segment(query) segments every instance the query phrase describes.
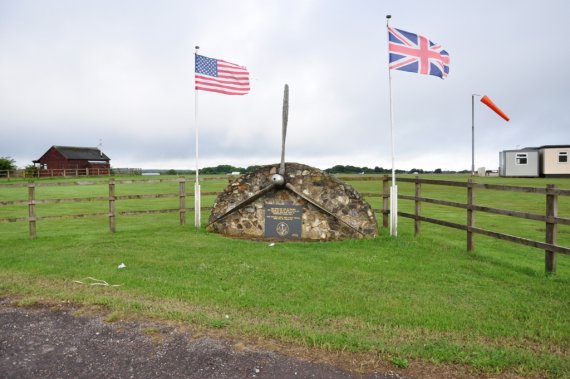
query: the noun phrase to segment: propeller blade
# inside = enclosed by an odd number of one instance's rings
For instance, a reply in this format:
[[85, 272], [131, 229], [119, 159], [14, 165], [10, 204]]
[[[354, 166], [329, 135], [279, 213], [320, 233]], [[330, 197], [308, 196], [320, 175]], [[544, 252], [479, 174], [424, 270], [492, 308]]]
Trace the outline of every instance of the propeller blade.
[[327, 214], [335, 218], [343, 224], [347, 226], [360, 234], [364, 236], [364, 233], [362, 232], [345, 221], [337, 215], [331, 212], [323, 206], [310, 197], [297, 190], [291, 183], [286, 183], [285, 186], [294, 193]]
[[243, 200], [227, 211], [208, 224], [207, 227], [217, 222], [233, 212], [258, 199], [260, 197], [271, 190], [277, 185], [272, 183], [258, 191], [248, 198]]
[[287, 84], [285, 84], [284, 91], [283, 103], [282, 124], [282, 135], [281, 158], [281, 162], [279, 172], [279, 174], [284, 175], [285, 173], [285, 144], [287, 128], [288, 121], [289, 99], [289, 88]]

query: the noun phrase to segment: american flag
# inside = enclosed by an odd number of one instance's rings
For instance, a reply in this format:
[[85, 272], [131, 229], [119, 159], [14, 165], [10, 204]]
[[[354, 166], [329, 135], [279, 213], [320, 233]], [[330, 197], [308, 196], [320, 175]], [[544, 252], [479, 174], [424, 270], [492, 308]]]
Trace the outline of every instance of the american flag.
[[249, 84], [249, 73], [246, 68], [233, 63], [222, 60], [207, 57], [195, 54], [195, 89], [199, 90], [222, 93], [228, 95], [243, 95], [248, 93], [250, 89]]
[[437, 76], [443, 79], [446, 78], [449, 72], [449, 65], [450, 61], [449, 54], [443, 49], [441, 45], [433, 42], [424, 36], [408, 32], [388, 26], [389, 46], [389, 69], [406, 71], [420, 74]]

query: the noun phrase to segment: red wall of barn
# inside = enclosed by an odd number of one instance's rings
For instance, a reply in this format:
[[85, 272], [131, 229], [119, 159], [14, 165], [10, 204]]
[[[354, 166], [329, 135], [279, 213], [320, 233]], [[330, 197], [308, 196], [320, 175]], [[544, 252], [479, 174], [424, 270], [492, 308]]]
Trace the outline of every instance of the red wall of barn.
[[[63, 157], [56, 149], [52, 148], [39, 159], [39, 161], [42, 165], [42, 168], [47, 169], [82, 169], [91, 168], [92, 166], [87, 160], [69, 160]], [[98, 164], [93, 166], [98, 168], [109, 168], [109, 165]]]

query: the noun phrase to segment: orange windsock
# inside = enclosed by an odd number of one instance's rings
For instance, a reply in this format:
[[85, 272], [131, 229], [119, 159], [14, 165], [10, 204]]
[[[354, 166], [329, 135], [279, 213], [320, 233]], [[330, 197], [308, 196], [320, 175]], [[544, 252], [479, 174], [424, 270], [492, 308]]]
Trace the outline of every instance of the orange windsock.
[[481, 102], [488, 106], [490, 108], [506, 121], [510, 120], [508, 116], [495, 104], [493, 103], [489, 97], [485, 95], [481, 98]]

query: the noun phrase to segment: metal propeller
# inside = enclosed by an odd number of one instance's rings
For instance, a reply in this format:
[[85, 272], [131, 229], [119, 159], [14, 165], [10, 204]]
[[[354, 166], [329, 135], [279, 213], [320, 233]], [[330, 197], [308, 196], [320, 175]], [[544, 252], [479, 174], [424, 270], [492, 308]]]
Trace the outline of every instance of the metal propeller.
[[346, 222], [342, 218], [335, 214], [330, 211], [320, 204], [315, 200], [309, 196], [305, 194], [300, 191], [290, 183], [285, 183], [285, 187], [295, 194], [316, 207], [325, 213], [337, 219], [338, 221], [352, 229], [360, 234], [364, 235], [364, 233], [358, 229]]
[[288, 120], [288, 106], [289, 88], [287, 84], [285, 84], [283, 101], [282, 132], [282, 140], [281, 161], [279, 171], [279, 173], [272, 175], [270, 184], [256, 192], [254, 194], [240, 202], [209, 223], [208, 226], [222, 219], [233, 212], [240, 209], [256, 200], [276, 187], [280, 187], [285, 184], [285, 180], [284, 176], [285, 172], [285, 146], [286, 132]]
[[289, 99], [289, 88], [287, 84], [285, 84], [284, 91], [283, 105], [282, 120], [282, 137], [281, 156], [281, 160], [279, 172], [280, 175], [285, 175], [285, 146], [287, 127], [288, 121]]
[[231, 213], [249, 204], [273, 189], [276, 185], [272, 183], [258, 191], [251, 196], [238, 203], [233, 207], [226, 211], [226, 212], [219, 216], [214, 220], [209, 223], [208, 226], [222, 219]]
[[279, 169], [277, 174], [272, 175], [271, 180], [273, 183], [279, 186], [283, 186], [285, 183], [285, 148], [287, 127], [288, 121], [289, 99], [289, 88], [287, 84], [285, 84], [284, 89], [283, 103], [282, 118], [282, 133], [281, 156], [281, 160]]

